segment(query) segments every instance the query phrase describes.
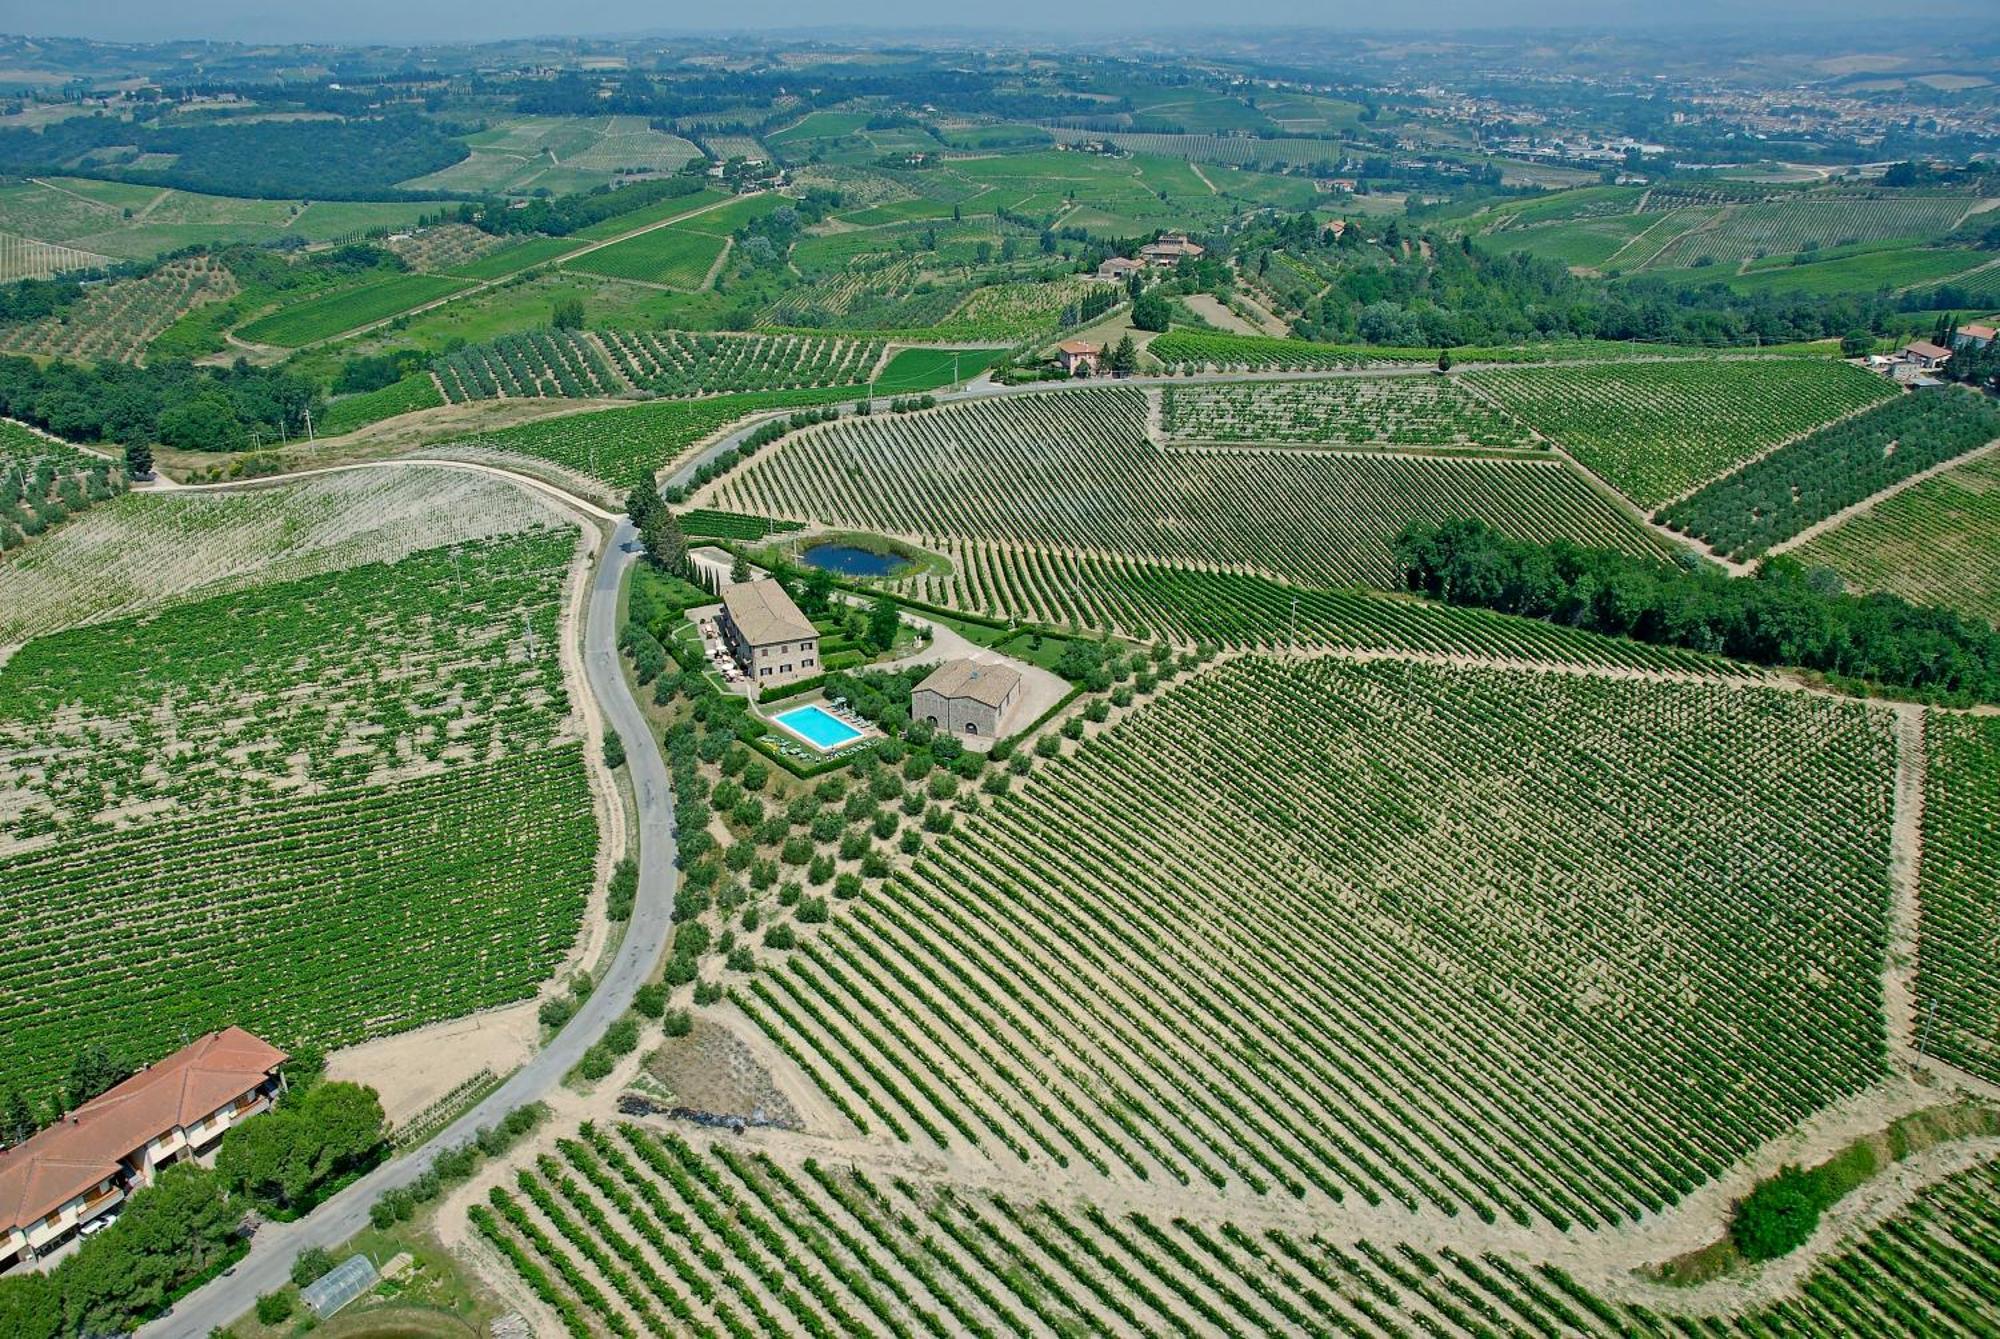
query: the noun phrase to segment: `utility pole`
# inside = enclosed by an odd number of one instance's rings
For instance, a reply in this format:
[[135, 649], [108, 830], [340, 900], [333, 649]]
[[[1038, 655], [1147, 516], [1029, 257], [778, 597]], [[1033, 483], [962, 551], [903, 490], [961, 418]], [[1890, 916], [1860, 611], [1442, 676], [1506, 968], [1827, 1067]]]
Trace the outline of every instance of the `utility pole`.
[[309, 405], [303, 409], [303, 415], [308, 437], [309, 445], [314, 441], [314, 431], [312, 421], [312, 417]]
[[536, 637], [528, 614], [523, 610], [524, 640], [526, 647], [529, 660], [535, 659], [537, 648]]

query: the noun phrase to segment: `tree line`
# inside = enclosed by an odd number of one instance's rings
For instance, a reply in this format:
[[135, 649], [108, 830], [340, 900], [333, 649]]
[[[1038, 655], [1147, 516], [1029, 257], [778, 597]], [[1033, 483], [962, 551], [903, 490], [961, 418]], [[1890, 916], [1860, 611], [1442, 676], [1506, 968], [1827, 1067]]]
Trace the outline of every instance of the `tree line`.
[[1669, 565], [1558, 540], [1545, 545], [1511, 539], [1477, 519], [1406, 525], [1392, 543], [1407, 588], [1451, 604], [1474, 606], [1630, 639], [1712, 653], [1761, 665], [1798, 667], [1859, 686], [1876, 685], [1951, 703], [2000, 702], [2000, 631], [1947, 609], [1916, 605], [1893, 594], [1848, 595], [1837, 574], [1782, 556], [1766, 558], [1749, 579], [1734, 579], [1692, 553]]
[[0, 357], [0, 413], [35, 425], [59, 437], [78, 442], [161, 443], [185, 450], [240, 451], [304, 434], [306, 413], [319, 413], [323, 397], [318, 382], [283, 369], [256, 367], [241, 359], [227, 367], [198, 366], [185, 360], [168, 360], [139, 367], [107, 361], [85, 365], [53, 361], [45, 367], [26, 357]]

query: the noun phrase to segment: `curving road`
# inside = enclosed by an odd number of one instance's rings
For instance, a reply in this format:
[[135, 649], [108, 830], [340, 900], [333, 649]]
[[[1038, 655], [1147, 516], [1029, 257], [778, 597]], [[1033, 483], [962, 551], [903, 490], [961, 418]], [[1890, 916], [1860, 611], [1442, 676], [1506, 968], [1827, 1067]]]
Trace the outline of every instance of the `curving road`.
[[232, 1272], [187, 1296], [165, 1317], [142, 1328], [139, 1334], [166, 1339], [201, 1339], [250, 1310], [257, 1296], [286, 1285], [295, 1255], [309, 1246], [336, 1247], [368, 1225], [368, 1210], [383, 1192], [408, 1185], [426, 1170], [439, 1150], [464, 1142], [480, 1127], [493, 1125], [509, 1111], [540, 1098], [555, 1087], [610, 1024], [629, 1008], [635, 992], [649, 977], [667, 942], [677, 879], [670, 781], [661, 753], [622, 673], [617, 651], [617, 600], [621, 578], [639, 550], [633, 525], [621, 517], [599, 563], [592, 588], [584, 636], [584, 670], [601, 710], [624, 744], [631, 781], [638, 801], [639, 875], [636, 903], [619, 951], [588, 1000], [556, 1037], [493, 1093], [421, 1147], [376, 1169], [297, 1222], [261, 1227], [250, 1252]]

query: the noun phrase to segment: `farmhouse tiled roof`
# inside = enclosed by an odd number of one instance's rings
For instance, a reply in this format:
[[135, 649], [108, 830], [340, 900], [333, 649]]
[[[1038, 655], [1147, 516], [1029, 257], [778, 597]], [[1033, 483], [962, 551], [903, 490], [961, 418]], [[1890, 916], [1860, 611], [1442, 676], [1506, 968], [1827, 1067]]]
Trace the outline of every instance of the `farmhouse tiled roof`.
[[118, 1171], [122, 1160], [137, 1153], [153, 1139], [204, 1118], [265, 1081], [289, 1056], [239, 1027], [209, 1034], [121, 1083], [0, 1156], [0, 1230], [27, 1227]]
[[818, 633], [778, 583], [767, 578], [728, 586], [723, 593], [723, 602], [730, 619], [742, 637], [752, 645], [758, 646], [812, 638]]
[[998, 664], [984, 664], [966, 659], [946, 662], [915, 686], [914, 692], [932, 691], [947, 699], [967, 699], [996, 708], [1002, 706], [1021, 680], [1021, 673], [1009, 666]]
[[1928, 341], [1915, 341], [1905, 346], [1905, 352], [1921, 357], [1933, 359], [1950, 357], [1950, 350]]
[[1076, 340], [1069, 340], [1061, 343], [1058, 347], [1061, 352], [1073, 355], [1095, 355], [1101, 352], [1100, 346], [1086, 341]]
[[1956, 333], [1971, 338], [1985, 340], [1992, 340], [1998, 332], [1994, 326], [1976, 323], [1970, 323], [1957, 327]]

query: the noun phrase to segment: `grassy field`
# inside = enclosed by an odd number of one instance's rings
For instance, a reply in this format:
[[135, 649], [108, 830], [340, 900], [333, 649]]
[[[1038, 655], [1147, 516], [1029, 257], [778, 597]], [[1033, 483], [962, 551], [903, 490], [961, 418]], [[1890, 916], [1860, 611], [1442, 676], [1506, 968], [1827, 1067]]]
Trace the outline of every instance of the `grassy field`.
[[[570, 947], [589, 886], [598, 838], [556, 640], [560, 587], [575, 544], [573, 530], [557, 527], [183, 602], [156, 613], [51, 634], [27, 643], [0, 671], [0, 752], [15, 783], [0, 821], [0, 901], [18, 931], [0, 1001], [0, 1049], [7, 1071], [32, 1093], [48, 1088], [87, 1041], [134, 1058], [156, 1056], [207, 1029], [235, 1022], [283, 1044], [337, 1045], [529, 996]], [[101, 1001], [111, 989], [133, 1006], [108, 1016]]]
[[873, 382], [877, 395], [891, 395], [939, 389], [973, 378], [1004, 355], [1007, 350], [994, 348], [957, 349], [941, 348], [900, 349], [882, 369]]
[[245, 340], [293, 349], [350, 331], [470, 287], [469, 281], [448, 276], [407, 273], [320, 295], [288, 306], [243, 326], [237, 333]]
[[1991, 454], [1952, 468], [1879, 503], [1813, 539], [1794, 552], [1802, 563], [1832, 567], [1857, 591], [1892, 591], [1914, 601], [1947, 606], [2000, 626], [2000, 455]]
[[401, 183], [410, 189], [460, 191], [475, 195], [530, 192], [542, 188], [558, 194], [600, 187], [622, 172], [671, 173], [701, 153], [690, 141], [650, 128], [647, 118], [630, 116], [577, 117], [513, 116], [465, 139], [472, 155], [442, 170]]
[[1658, 553], [1656, 544], [1574, 472], [1554, 461], [1453, 459], [1321, 452], [1163, 449], [1146, 440], [1146, 399], [1132, 389], [1094, 388], [951, 405], [906, 418], [851, 420], [802, 432], [771, 449], [718, 484], [714, 505], [724, 509], [902, 535], [1025, 544], [1167, 563], [1263, 572], [1308, 585], [1328, 587], [1393, 582], [1387, 540], [1407, 521], [1421, 517], [1483, 515], [1517, 533]]

